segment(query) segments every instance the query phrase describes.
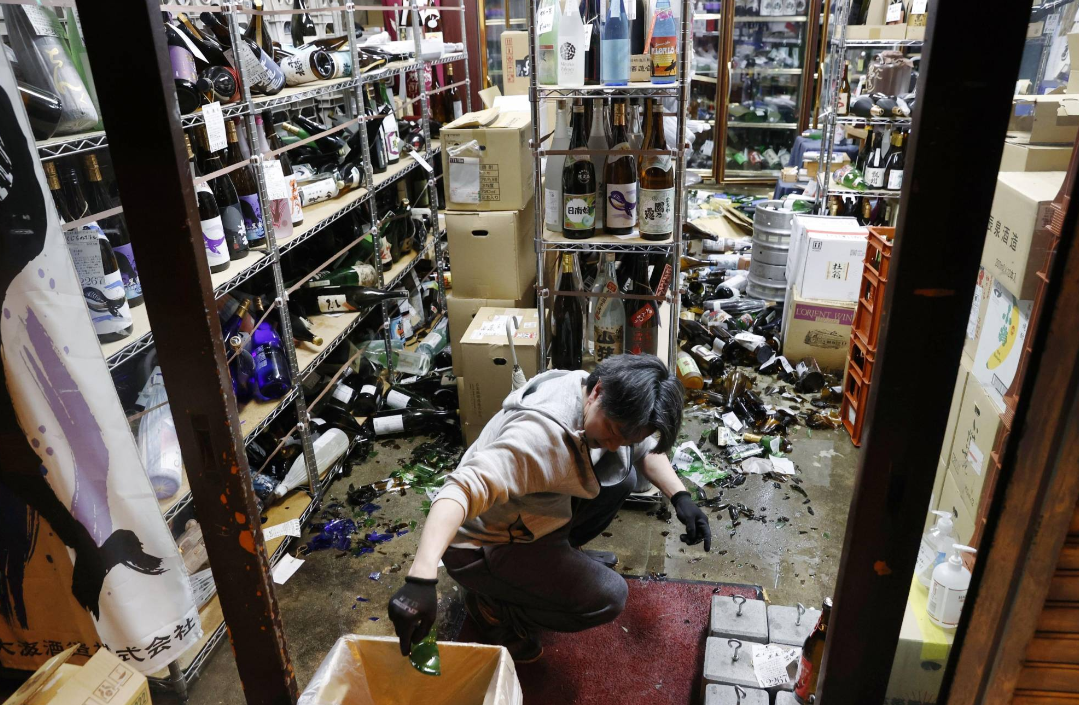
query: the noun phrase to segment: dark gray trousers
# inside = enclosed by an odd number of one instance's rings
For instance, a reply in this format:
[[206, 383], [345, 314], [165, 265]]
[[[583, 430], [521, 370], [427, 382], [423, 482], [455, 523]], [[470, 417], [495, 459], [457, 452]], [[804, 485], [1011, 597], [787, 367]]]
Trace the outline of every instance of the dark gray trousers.
[[576, 632], [610, 622], [623, 611], [628, 591], [624, 577], [577, 549], [608, 528], [626, 498], [634, 488], [637, 474], [632, 470], [620, 484], [605, 488], [593, 500], [574, 500], [572, 522], [565, 527], [534, 542], [490, 545], [477, 549], [449, 548], [443, 558], [448, 573], [465, 588], [487, 598], [518, 631], [539, 629], [563, 632]]

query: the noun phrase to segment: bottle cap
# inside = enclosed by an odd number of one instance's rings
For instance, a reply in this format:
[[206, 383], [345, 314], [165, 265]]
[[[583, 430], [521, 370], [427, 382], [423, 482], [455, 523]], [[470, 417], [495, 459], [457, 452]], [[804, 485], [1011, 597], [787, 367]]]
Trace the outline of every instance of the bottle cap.
[[954, 525], [952, 513], [947, 511], [934, 510], [932, 513], [938, 516], [935, 527], [936, 528], [950, 532]]
[[949, 558], [949, 564], [956, 566], [962, 566], [962, 560], [960, 553], [964, 552], [972, 554], [976, 554], [977, 550], [969, 546], [958, 544], [952, 544], [952, 554]]

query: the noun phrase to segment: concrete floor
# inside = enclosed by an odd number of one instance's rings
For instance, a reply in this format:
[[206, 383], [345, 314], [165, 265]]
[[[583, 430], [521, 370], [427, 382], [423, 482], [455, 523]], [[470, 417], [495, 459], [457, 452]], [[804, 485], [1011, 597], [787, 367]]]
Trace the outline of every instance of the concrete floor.
[[[665, 573], [668, 578], [751, 584], [764, 587], [772, 604], [817, 606], [833, 592], [857, 463], [857, 453], [844, 430], [824, 431], [797, 427], [790, 432], [798, 475], [810, 500], [759, 476], [749, 475], [743, 485], [723, 490], [723, 502], [740, 503], [768, 518], [766, 523], [743, 519], [732, 535], [728, 511], [709, 512], [714, 536], [710, 555], [678, 541], [682, 528], [676, 518], [667, 523], [644, 510], [623, 509], [609, 529], [610, 536], [597, 539], [590, 547], [617, 552], [620, 572], [638, 576]], [[390, 540], [375, 553], [357, 557], [329, 549], [307, 555], [305, 564], [277, 593], [292, 662], [302, 690], [336, 639], [343, 634], [393, 635], [393, 626], [386, 616], [387, 601], [403, 582], [418, 542], [419, 530]], [[220, 645], [189, 692], [192, 705], [242, 702], [242, 692], [231, 649]], [[349, 484], [360, 486], [387, 477], [422, 439], [379, 444], [377, 455], [332, 485], [325, 505], [344, 501]], [[386, 495], [377, 500], [379, 530], [415, 519], [422, 530], [421, 495], [410, 491], [406, 496]], [[440, 577], [440, 624], [461, 617], [461, 594], [444, 572]], [[687, 409], [683, 440], [698, 438], [707, 424], [703, 412]], [[154, 703], [178, 703], [171, 694], [154, 692]], [[311, 533], [305, 530], [304, 538], [290, 549], [306, 543]], [[757, 390], [766, 386], [762, 377]]]

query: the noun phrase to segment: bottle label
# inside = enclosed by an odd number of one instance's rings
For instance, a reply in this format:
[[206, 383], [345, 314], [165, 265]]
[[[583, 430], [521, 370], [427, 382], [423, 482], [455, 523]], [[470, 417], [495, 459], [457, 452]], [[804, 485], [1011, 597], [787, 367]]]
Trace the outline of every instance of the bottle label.
[[303, 84], [317, 80], [319, 78], [310, 67], [310, 51], [306, 51], [299, 54], [287, 57], [281, 61], [280, 68], [284, 73], [286, 84], [291, 86]]
[[335, 387], [332, 393], [332, 397], [337, 400], [346, 405], [350, 403], [354, 395], [354, 391], [346, 385], [340, 384]]
[[373, 426], [376, 435], [385, 435], [395, 433], [399, 433], [404, 431], [404, 418], [403, 414], [390, 416], [373, 418]]
[[903, 170], [899, 169], [894, 169], [888, 174], [887, 181], [887, 189], [892, 190], [901, 190], [903, 182]]
[[841, 92], [838, 97], [837, 106], [837, 115], [847, 115], [849, 111], [849, 93]]
[[460, 118], [463, 114], [463, 108], [462, 101], [458, 99], [453, 101], [452, 104], [453, 116], [455, 120]]
[[238, 202], [224, 207], [220, 211], [220, 216], [230, 251], [235, 254], [246, 251], [247, 247], [246, 231], [243, 219], [242, 210]]
[[927, 611], [936, 622], [948, 628], [957, 626], [966, 597], [967, 589], [957, 589], [949, 588], [934, 579], [931, 586], [927, 604]]
[[[677, 54], [676, 43], [676, 37], [672, 35], [660, 37], [653, 36], [651, 45], [652, 69], [652, 76], [662, 78], [673, 78], [677, 76], [677, 65], [676, 58]], [[661, 17], [657, 13], [656, 24], [660, 23]]]
[[201, 221], [202, 232], [209, 265], [213, 267], [229, 262], [231, 258], [221, 217], [217, 216], [210, 219]]
[[302, 223], [303, 219], [302, 202], [295, 174], [289, 174], [286, 178], [288, 188], [291, 218], [294, 226]]
[[360, 394], [364, 395], [375, 396], [377, 392], [375, 385], [363, 385], [360, 390]]
[[121, 275], [126, 296], [129, 300], [138, 298], [142, 296], [142, 290], [133, 253], [131, 243], [114, 246], [114, 252]]
[[552, 30], [554, 23], [554, 14], [557, 6], [552, 5], [550, 6], [541, 8], [537, 13], [537, 21], [535, 31], [537, 35], [543, 34]]
[[622, 354], [623, 350], [624, 326], [602, 326], [598, 324], [594, 326], [594, 336], [595, 358], [597, 363], [610, 356]]
[[168, 49], [174, 79], [186, 81], [192, 83], [198, 80], [194, 58], [191, 52], [184, 47], [180, 46], [169, 46]]
[[673, 233], [673, 211], [674, 189], [651, 189], [641, 188], [638, 203], [641, 234], [664, 235]]
[[302, 205], [308, 205], [333, 198], [336, 185], [332, 179], [327, 178], [303, 184], [299, 189]]
[[560, 228], [562, 223], [561, 212], [562, 208], [561, 197], [562, 194], [560, 189], [555, 189], [545, 188], [545, 200], [544, 204], [545, 210], [545, 223], [550, 226], [554, 226]]
[[30, 5], [23, 5], [23, 11], [30, 23], [35, 34], [40, 37], [60, 37], [56, 29], [57, 22], [51, 20], [43, 8]]
[[407, 407], [410, 401], [410, 397], [396, 390], [391, 389], [386, 397], [386, 403], [390, 408], [399, 409], [403, 409]]
[[867, 167], [865, 173], [865, 181], [870, 188], [883, 188], [884, 184], [884, 168], [879, 168]]
[[654, 315], [654, 307], [651, 305], [647, 305], [636, 312], [630, 319], [631, 325], [636, 328], [643, 327]]
[[628, 329], [626, 344], [628, 353], [633, 354], [655, 354], [657, 347], [657, 341], [655, 340], [654, 327], [640, 327], [632, 326]]
[[320, 313], [337, 313], [356, 310], [348, 302], [344, 293], [337, 295], [321, 295], [317, 297], [318, 306]]
[[99, 335], [123, 332], [132, 326], [132, 319], [125, 292], [121, 274], [119, 270], [106, 274], [102, 254], [102, 239], [106, 238], [96, 223], [91, 223], [64, 233], [71, 258], [80, 280], [95, 332]]
[[802, 654], [794, 687], [795, 696], [802, 702], [806, 702], [810, 696], [814, 694], [811, 690], [812, 686], [814, 666], [804, 653]]
[[243, 70], [247, 79], [253, 87], [264, 89], [269, 86], [269, 75], [246, 42], [240, 41], [239, 61], [237, 61], [233, 47], [226, 49], [223, 53], [234, 69], [239, 70], [239, 63], [243, 63]]
[[558, 48], [558, 82], [565, 86], [584, 85], [584, 47], [573, 41], [561, 41]]
[[607, 199], [606, 226], [613, 228], [626, 228], [635, 226], [637, 222], [637, 182], [626, 184], [606, 184]]
[[250, 246], [258, 246], [265, 243], [265, 233], [262, 221], [261, 208], [257, 194], [239, 196], [247, 239]]
[[399, 127], [395, 116], [392, 111], [385, 111], [386, 117], [382, 123], [389, 160], [394, 161], [398, 160], [400, 156], [399, 135]]
[[919, 551], [916, 561], [915, 574], [920, 576], [930, 567], [934, 565], [937, 557], [937, 551], [923, 538], [920, 544]]
[[677, 374], [682, 378], [691, 377], [700, 377], [701, 374], [695, 362], [691, 356], [685, 353], [680, 353], [676, 359]]
[[574, 231], [585, 231], [595, 228], [596, 196], [594, 192], [587, 194], [564, 194], [565, 203], [563, 210], [564, 215], [563, 222], [563, 229]]

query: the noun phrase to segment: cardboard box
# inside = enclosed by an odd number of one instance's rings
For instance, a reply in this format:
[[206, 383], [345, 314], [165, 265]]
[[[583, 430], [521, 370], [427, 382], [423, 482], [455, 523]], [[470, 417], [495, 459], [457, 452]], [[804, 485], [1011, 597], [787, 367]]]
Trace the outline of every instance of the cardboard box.
[[814, 300], [801, 297], [799, 289], [795, 286], [792, 291], [792, 300], [784, 319], [783, 334], [783, 353], [794, 365], [806, 357], [814, 357], [821, 369], [841, 374], [846, 363], [856, 303]]
[[[1073, 65], [1070, 70], [1066, 93], [1073, 94], [1079, 93], [1079, 65]], [[1073, 32], [1068, 34], [1067, 40], [1068, 42], [1069, 56], [1079, 56], [1079, 32]]]
[[924, 41], [926, 30], [926, 25], [907, 25], [906, 30], [905, 38], [909, 40], [917, 40]]
[[530, 202], [526, 208], [516, 211], [477, 212], [449, 211], [445, 215], [448, 243], [454, 274], [454, 293], [463, 298], [520, 299], [536, 279], [535, 227], [533, 206]]
[[[467, 330], [476, 314], [484, 307], [505, 308], [528, 308], [534, 305], [535, 299], [535, 289], [528, 289], [522, 297], [517, 299], [471, 299], [458, 296], [452, 291], [447, 292], [446, 296], [450, 333], [450, 343], [454, 374], [459, 378], [464, 375], [464, 356], [461, 350], [460, 341], [461, 334]], [[462, 392], [461, 399], [465, 398]]]
[[[816, 177], [819, 172], [820, 166], [820, 156], [819, 152], [807, 152], [803, 159], [803, 166], [808, 178], [812, 179]], [[830, 158], [829, 165], [829, 172], [833, 173], [837, 170], [849, 164], [851, 160], [848, 154], [844, 152], [833, 152]]]
[[72, 646], [44, 663], [3, 705], [151, 705], [148, 683], [144, 676], [130, 667], [106, 649], [101, 648], [81, 667], [67, 662], [77, 652], [78, 646]]
[[520, 95], [528, 93], [529, 85], [529, 58], [528, 31], [503, 31], [500, 37], [503, 67], [502, 76], [502, 95]]
[[463, 362], [462, 374], [465, 378], [465, 393], [460, 400], [465, 418], [480, 427], [499, 411], [506, 396], [510, 393], [513, 364], [506, 333], [506, 321], [511, 317], [516, 318], [518, 325], [513, 337], [517, 360], [526, 378], [530, 379], [538, 373], [540, 357], [538, 312], [535, 308], [482, 308], [460, 339]]
[[1003, 172], [999, 174], [988, 226], [982, 260], [996, 280], [1021, 299], [1033, 299], [1037, 289], [1036, 271], [1043, 266], [1047, 249], [1051, 236], [1047, 229], [1050, 217], [1050, 207], [1064, 180], [1066, 172]]
[[972, 519], [980, 503], [982, 487], [991, 461], [991, 453], [997, 443], [1002, 424], [1001, 419], [1002, 407], [998, 407], [974, 375], [970, 373], [959, 410], [954, 439], [950, 452], [948, 470], [955, 480], [960, 497], [971, 511]]
[[999, 172], [1066, 171], [1069, 165], [1073, 147], [1069, 145], [1036, 145], [1030, 143], [1030, 137], [1028, 133], [1012, 133], [1006, 138]]
[[907, 26], [903, 24], [895, 25], [887, 25], [883, 24], [873, 25], [851, 25], [847, 27], [847, 39], [872, 40], [881, 40], [894, 39], [901, 40], [906, 38], [906, 34]]
[[969, 505], [964, 499], [955, 475], [950, 466], [945, 474], [941, 497], [937, 507], [941, 511], [952, 512], [954, 529], [958, 544], [969, 545], [974, 536], [976, 508]]
[[994, 283], [987, 305], [984, 323], [980, 334], [972, 368], [973, 375], [984, 388], [1000, 409], [1005, 408], [1004, 395], [1012, 384], [1023, 349], [1033, 302], [1029, 300], [1021, 301], [1005, 290], [998, 281]]
[[467, 383], [464, 377], [456, 377], [457, 384], [458, 396], [461, 401], [459, 411], [461, 429], [464, 442], [464, 446], [466, 449], [474, 443], [484, 428], [485, 424], [478, 423], [478, 419], [470, 419], [470, 414], [473, 413], [471, 404], [465, 403], [467, 396]]
[[1030, 132], [1030, 144], [1073, 144], [1079, 127], [1079, 94], [1065, 93], [1044, 95], [1018, 95], [1014, 97], [1012, 114], [1008, 126], [1008, 131]]
[[993, 287], [993, 278], [984, 265], [980, 267], [973, 297], [971, 311], [968, 320], [962, 358], [968, 365], [968, 367], [972, 367], [985, 317], [988, 303]]
[[886, 694], [886, 702], [907, 705], [935, 705], [942, 682], [948, 658], [955, 634], [955, 630], [944, 630], [932, 623], [928, 616], [926, 606], [929, 592], [913, 577]]
[[[955, 437], [961, 407], [971, 369], [970, 365], [965, 359], [961, 359], [960, 365], [950, 404], [945, 433], [940, 452], [940, 456], [945, 459], [949, 458]], [[939, 498], [939, 493], [935, 496]]]
[[852, 217], [840, 217], [800, 214], [794, 217], [792, 221], [788, 257], [785, 272], [787, 282], [793, 283], [796, 269], [800, 268], [803, 260], [802, 248], [808, 232], [812, 230], [819, 231], [861, 234], [864, 238], [868, 232]]
[[518, 112], [503, 112], [494, 109], [467, 114], [443, 127], [440, 134], [446, 189], [446, 210], [485, 211], [513, 211], [522, 209], [531, 201], [534, 193], [534, 163], [529, 144], [532, 133], [530, 115]]
[[797, 244], [798, 250], [792, 265], [791, 254], [788, 250], [788, 282], [797, 286], [804, 298], [844, 302], [856, 302], [860, 291], [862, 272], [866, 250], [867, 231], [863, 227], [829, 230], [810, 224], [802, 224]]
[[485, 424], [477, 424], [463, 421], [461, 426], [463, 435], [464, 447], [466, 449], [476, 442], [485, 427]]

